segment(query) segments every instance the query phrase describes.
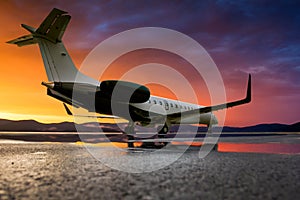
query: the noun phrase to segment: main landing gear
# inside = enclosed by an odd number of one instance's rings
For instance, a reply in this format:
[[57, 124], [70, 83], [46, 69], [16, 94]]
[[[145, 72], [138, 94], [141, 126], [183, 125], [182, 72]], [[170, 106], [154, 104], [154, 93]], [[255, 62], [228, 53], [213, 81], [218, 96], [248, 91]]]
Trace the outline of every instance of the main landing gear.
[[[129, 122], [129, 123], [125, 129], [124, 131], [127, 136], [127, 141], [128, 139], [127, 145], [128, 143], [128, 148], [134, 148], [134, 142], [130, 142], [136, 138], [134, 136], [136, 133], [134, 129], [134, 122]], [[169, 143], [167, 142], [143, 142], [141, 146], [141, 147], [146, 148], [161, 148], [167, 145]], [[157, 132], [158, 132], [157, 137], [160, 138], [165, 138], [169, 130], [169, 128], [166, 124], [163, 126], [158, 127]], [[155, 139], [155, 136], [154, 138], [151, 139]]]
[[128, 142], [127, 141], [128, 147], [129, 148], [134, 148], [134, 144], [133, 142], [129, 142], [130, 140], [134, 140], [135, 131], [134, 130], [134, 124], [133, 122], [129, 122], [128, 126], [125, 128], [125, 132], [127, 136]]
[[[169, 126], [168, 128], [167, 124], [165, 124], [161, 127], [162, 126], [158, 127], [158, 138], [165, 138], [166, 136], [169, 131]], [[165, 146], [169, 143], [167, 142], [159, 142], [164, 145], [162, 146]]]
[[[154, 148], [158, 149], [162, 148], [168, 144], [168, 142], [143, 142], [143, 145], [142, 143], [141, 147], [146, 148]], [[157, 128], [157, 132], [158, 134], [154, 136], [154, 139], [158, 138], [159, 139], [165, 138], [167, 133], [168, 133], [169, 129], [169, 128], [166, 124], [162, 126], [160, 126]]]

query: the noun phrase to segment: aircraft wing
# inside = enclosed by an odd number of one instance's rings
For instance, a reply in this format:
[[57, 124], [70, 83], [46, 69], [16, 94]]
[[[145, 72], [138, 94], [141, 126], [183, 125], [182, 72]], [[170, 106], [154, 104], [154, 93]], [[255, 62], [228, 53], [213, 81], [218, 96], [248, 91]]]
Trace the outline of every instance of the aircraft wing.
[[247, 89], [247, 93], [245, 98], [240, 100], [235, 101], [221, 104], [218, 105], [208, 106], [193, 110], [182, 112], [173, 113], [168, 115], [168, 118], [174, 118], [187, 117], [201, 114], [224, 109], [227, 108], [233, 107], [248, 103], [251, 101], [251, 74], [249, 74]]

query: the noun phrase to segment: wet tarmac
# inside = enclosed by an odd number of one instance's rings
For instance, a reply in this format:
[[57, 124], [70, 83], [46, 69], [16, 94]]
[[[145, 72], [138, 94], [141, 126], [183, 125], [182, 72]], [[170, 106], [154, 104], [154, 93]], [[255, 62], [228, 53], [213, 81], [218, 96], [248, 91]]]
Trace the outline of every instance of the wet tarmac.
[[1, 160], [0, 165], [0, 199], [257, 199], [299, 199], [300, 195], [300, 153], [253, 153], [220, 151], [212, 151], [206, 158], [199, 159], [199, 147], [191, 147], [180, 156], [178, 154], [179, 146], [165, 151], [161, 151], [149, 160], [142, 159], [146, 152], [153, 151], [144, 149], [130, 150], [124, 149], [119, 152], [109, 146], [93, 147], [95, 149], [101, 149], [102, 156], [106, 161], [113, 160], [121, 166], [127, 166], [126, 161], [135, 158], [140, 158], [139, 162], [135, 163], [137, 168], [148, 162], [154, 166], [162, 162], [166, 162], [173, 157], [179, 157], [175, 162], [167, 165], [156, 171], [141, 173], [130, 173], [113, 169], [94, 158], [81, 144], [71, 143], [28, 143], [12, 141], [3, 141], [0, 145]]

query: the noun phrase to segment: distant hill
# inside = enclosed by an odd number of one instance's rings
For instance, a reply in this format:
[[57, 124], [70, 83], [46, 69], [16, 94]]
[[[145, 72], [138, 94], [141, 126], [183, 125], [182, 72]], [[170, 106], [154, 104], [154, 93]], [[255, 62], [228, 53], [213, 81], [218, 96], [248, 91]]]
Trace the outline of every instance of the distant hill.
[[223, 131], [226, 132], [300, 132], [300, 122], [297, 123], [289, 125], [276, 123], [270, 124], [262, 124], [251, 126], [243, 127], [239, 128], [235, 127], [223, 127]]
[[[222, 129], [222, 132], [300, 132], [300, 122], [293, 124], [290, 125], [282, 124], [275, 123], [271, 124], [261, 124], [252, 126], [242, 127], [232, 127], [228, 126], [220, 127], [214, 127], [215, 130], [219, 130]], [[188, 131], [191, 127], [190, 125], [182, 125], [181, 128], [181, 130], [186, 131], [184, 130]], [[206, 132], [208, 128], [201, 126], [199, 127], [198, 128], [198, 132]], [[176, 132], [178, 128], [177, 126], [173, 126], [171, 129], [171, 131]]]
[[[2, 119], [0, 119], [0, 131], [6, 131], [43, 132], [76, 132], [77, 130], [87, 132], [99, 132], [99, 125], [103, 132], [119, 132], [125, 128], [126, 124], [119, 124], [119, 127], [117, 124], [101, 123], [100, 124], [94, 123], [76, 124], [72, 122], [67, 122], [47, 124], [42, 123], [32, 120], [23, 120], [17, 121]], [[230, 127], [226, 126], [221, 130], [224, 132], [300, 132], [300, 122], [290, 125], [274, 123], [275, 124], [261, 124], [252, 126], [242, 127]], [[198, 129], [198, 132], [206, 132], [208, 128], [204, 127], [197, 127], [190, 125], [180, 125], [180, 130], [188, 132], [194, 130]], [[144, 132], [153, 132], [153, 129], [145, 128], [136, 126], [137, 131]], [[179, 126], [172, 126], [170, 131], [175, 132], [178, 130]], [[215, 127], [219, 129], [223, 127]]]
[[[76, 132], [78, 127], [79, 130], [83, 130], [87, 132], [98, 132], [99, 130], [99, 124], [93, 123], [88, 123], [77, 125], [75, 123], [71, 122], [66, 122], [56, 123], [46, 124], [38, 122], [34, 120], [22, 120], [16, 121], [12, 120], [0, 119], [0, 131], [9, 131], [40, 132]], [[120, 128], [115, 124], [100, 124], [101, 129], [106, 132], [113, 132], [120, 131]]]

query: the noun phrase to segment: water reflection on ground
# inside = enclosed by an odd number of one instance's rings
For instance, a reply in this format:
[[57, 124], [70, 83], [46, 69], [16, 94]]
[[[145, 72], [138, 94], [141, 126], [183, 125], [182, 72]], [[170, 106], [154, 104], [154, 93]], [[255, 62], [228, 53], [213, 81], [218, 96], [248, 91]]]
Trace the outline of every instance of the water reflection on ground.
[[244, 144], [225, 143], [221, 143], [220, 142], [218, 151], [223, 152], [245, 152], [260, 153], [264, 153], [283, 154], [300, 154], [300, 144], [271, 144], [273, 143], [265, 144]]
[[[269, 143], [264, 144], [262, 143], [222, 143], [222, 142], [217, 144], [217, 151], [220, 152], [225, 152], [248, 153], [259, 153], [282, 154], [299, 154], [300, 156], [300, 144], [285, 144], [275, 143], [277, 144]], [[127, 149], [127, 144], [125, 143], [114, 142], [108, 143], [99, 143], [95, 144], [89, 143], [78, 142], [75, 144], [80, 145], [88, 145], [100, 147], [115, 147]], [[172, 142], [170, 145], [174, 146], [174, 151], [176, 148], [176, 146], [182, 146], [191, 145], [193, 151], [194, 150], [200, 150], [202, 143], [196, 142]], [[140, 150], [144, 150], [147, 148], [142, 148], [142, 143], [135, 143], [134, 145], [136, 149], [137, 150], [142, 149]], [[148, 148], [150, 151], [151, 149], [156, 150], [151, 147]], [[170, 148], [167, 150], [170, 151]]]
[[[222, 133], [217, 146], [217, 151], [222, 152], [256, 153], [283, 154], [300, 154], [300, 133]], [[87, 133], [85, 138], [79, 137], [78, 133], [47, 133], [43, 132], [39, 133], [13, 132], [0, 132], [0, 143], [19, 143], [23, 141], [26, 142], [49, 142], [72, 143], [79, 145], [84, 145], [102, 147], [116, 147], [126, 149], [127, 147], [127, 138], [122, 134], [103, 134]], [[170, 142], [168, 146], [174, 147], [174, 151], [181, 146], [183, 147], [190, 146], [195, 150], [199, 150], [203, 142], [205, 135], [206, 134], [200, 133], [194, 138], [188, 137], [188, 134], [183, 134], [176, 138], [174, 141], [172, 137], [168, 138]], [[144, 136], [141, 140], [137, 139], [134, 143], [134, 146], [138, 149], [146, 149], [143, 142]], [[154, 148], [153, 147], [149, 147], [150, 150]], [[173, 148], [168, 148], [168, 152], [170, 150]]]

